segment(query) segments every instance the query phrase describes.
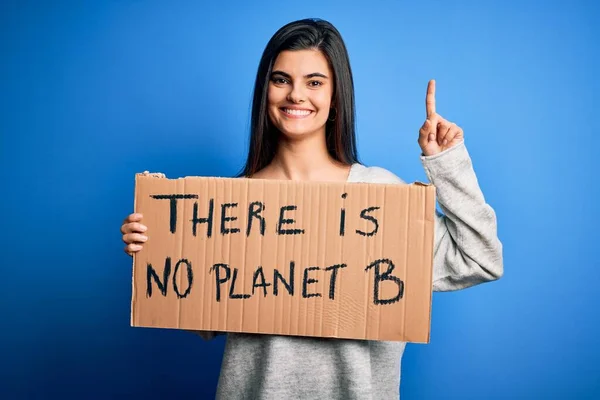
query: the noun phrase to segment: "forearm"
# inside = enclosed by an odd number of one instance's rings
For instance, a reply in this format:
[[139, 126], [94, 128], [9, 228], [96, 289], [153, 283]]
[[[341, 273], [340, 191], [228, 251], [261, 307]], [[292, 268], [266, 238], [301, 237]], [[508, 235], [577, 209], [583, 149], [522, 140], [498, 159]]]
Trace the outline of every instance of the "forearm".
[[457, 290], [500, 278], [503, 273], [502, 245], [497, 236], [497, 223], [495, 211], [486, 201], [478, 183], [466, 146], [463, 142], [439, 154], [421, 158], [428, 178], [435, 185], [438, 202], [443, 213], [436, 218], [434, 257], [434, 290], [439, 291]]

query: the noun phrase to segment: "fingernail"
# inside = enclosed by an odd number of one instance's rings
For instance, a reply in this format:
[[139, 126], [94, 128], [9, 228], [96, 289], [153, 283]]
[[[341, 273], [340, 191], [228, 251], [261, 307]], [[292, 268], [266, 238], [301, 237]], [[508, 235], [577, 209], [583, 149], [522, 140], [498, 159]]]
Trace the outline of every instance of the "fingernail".
[[448, 142], [446, 138], [445, 140], [444, 138], [443, 145], [447, 145]]
[[149, 240], [148, 239], [148, 237], [144, 235], [143, 237], [142, 235], [142, 240], [145, 241]]
[[143, 232], [147, 231], [147, 227], [145, 225], [141, 225], [140, 228]]

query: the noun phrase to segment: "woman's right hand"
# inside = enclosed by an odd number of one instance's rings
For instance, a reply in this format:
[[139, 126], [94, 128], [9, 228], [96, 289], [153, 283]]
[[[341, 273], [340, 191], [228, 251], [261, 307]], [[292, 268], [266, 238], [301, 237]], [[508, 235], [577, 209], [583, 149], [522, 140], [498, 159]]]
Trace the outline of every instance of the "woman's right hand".
[[122, 237], [123, 241], [126, 245], [124, 251], [131, 256], [142, 249], [143, 244], [147, 241], [148, 238], [145, 233], [147, 231], [147, 227], [141, 223], [143, 215], [139, 213], [132, 213], [124, 219], [121, 229]]

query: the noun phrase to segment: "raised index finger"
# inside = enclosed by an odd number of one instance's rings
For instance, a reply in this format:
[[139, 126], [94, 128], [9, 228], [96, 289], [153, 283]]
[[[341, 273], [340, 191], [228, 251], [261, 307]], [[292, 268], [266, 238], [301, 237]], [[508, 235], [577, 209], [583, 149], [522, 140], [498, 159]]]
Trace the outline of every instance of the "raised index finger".
[[426, 101], [426, 110], [427, 118], [431, 117], [432, 115], [436, 113], [435, 94], [435, 80], [430, 80], [428, 84], [427, 90]]

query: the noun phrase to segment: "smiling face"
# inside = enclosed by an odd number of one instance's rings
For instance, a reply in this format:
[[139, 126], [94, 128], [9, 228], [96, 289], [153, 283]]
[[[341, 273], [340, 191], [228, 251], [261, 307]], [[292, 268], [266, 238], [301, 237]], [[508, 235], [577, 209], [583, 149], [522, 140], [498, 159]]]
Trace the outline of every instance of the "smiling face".
[[298, 138], [303, 135], [325, 134], [325, 125], [329, 116], [333, 91], [333, 81], [332, 72], [324, 55], [319, 50], [299, 50], [297, 51], [284, 51], [279, 54], [274, 64], [268, 87], [268, 112], [270, 120], [277, 129], [288, 138]]

